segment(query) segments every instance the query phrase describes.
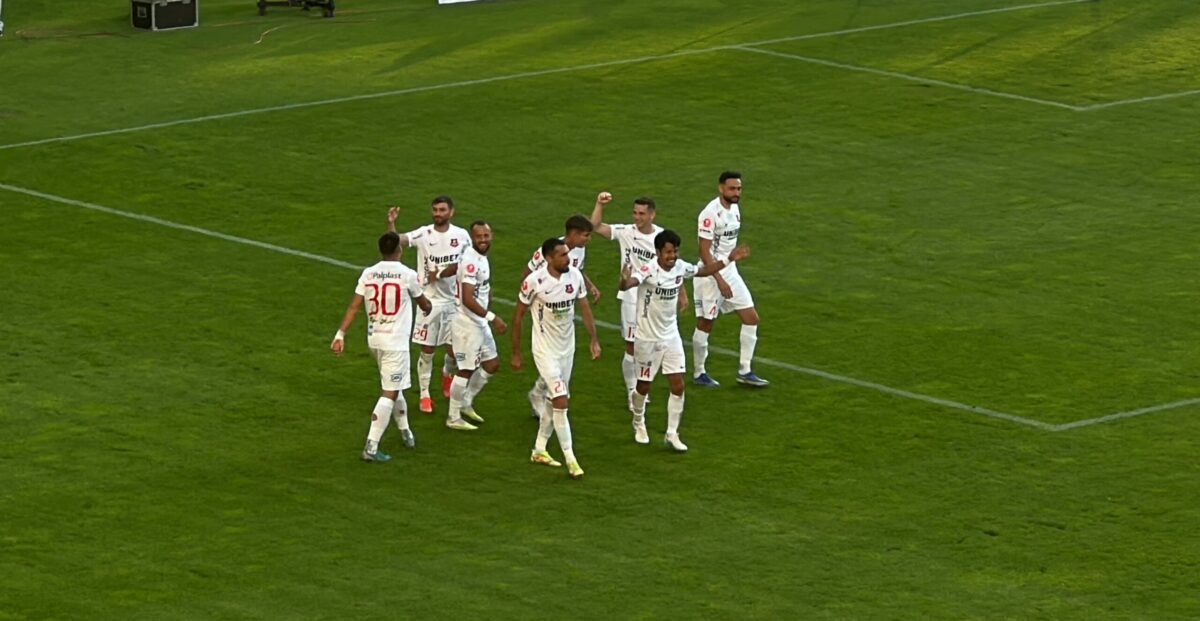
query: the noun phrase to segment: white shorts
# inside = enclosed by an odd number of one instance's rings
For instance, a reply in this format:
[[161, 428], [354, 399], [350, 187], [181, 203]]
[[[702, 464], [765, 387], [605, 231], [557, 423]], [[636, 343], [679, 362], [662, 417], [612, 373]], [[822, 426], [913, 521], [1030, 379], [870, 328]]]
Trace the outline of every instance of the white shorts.
[[727, 299], [722, 296], [716, 281], [715, 277], [695, 278], [693, 288], [693, 301], [696, 318], [715, 319], [717, 315], [754, 307], [753, 299], [741, 276], [737, 271], [736, 264], [728, 267], [721, 271], [721, 275], [729, 285], [733, 295]]
[[555, 356], [541, 356], [535, 352], [534, 361], [540, 377], [546, 386], [549, 399], [565, 396], [569, 396], [569, 385], [573, 368], [574, 348], [569, 351]]
[[415, 313], [415, 319], [412, 337], [412, 342], [425, 346], [438, 346], [451, 344], [451, 329], [452, 323], [457, 313], [457, 309], [454, 303], [447, 304], [436, 304], [432, 306], [430, 313], [426, 315], [418, 309]]
[[498, 357], [497, 347], [490, 327], [486, 325], [481, 325], [467, 318], [459, 318], [454, 321], [452, 333], [455, 359], [460, 370], [472, 371], [479, 367], [482, 362], [494, 359]]
[[685, 370], [685, 357], [681, 338], [677, 335], [670, 340], [655, 341], [639, 340], [635, 342], [634, 355], [637, 366], [637, 372], [636, 379], [640, 382], [651, 382], [655, 377], [660, 369], [664, 375], [682, 374]]
[[370, 350], [377, 362], [380, 374], [381, 389], [385, 391], [401, 391], [411, 387], [410, 368], [411, 364], [408, 350], [386, 350], [371, 348]]
[[630, 300], [622, 300], [620, 311], [621, 317], [621, 327], [624, 340], [631, 343], [635, 341], [635, 335], [637, 324], [637, 305], [636, 296], [630, 296]]

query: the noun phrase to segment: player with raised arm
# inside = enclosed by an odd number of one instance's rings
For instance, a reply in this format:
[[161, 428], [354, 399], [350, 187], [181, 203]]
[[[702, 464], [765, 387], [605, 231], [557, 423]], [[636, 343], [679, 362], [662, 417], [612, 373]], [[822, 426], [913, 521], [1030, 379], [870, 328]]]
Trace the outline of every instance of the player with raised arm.
[[646, 399], [654, 378], [660, 368], [668, 380], [670, 392], [667, 407], [667, 427], [664, 443], [667, 447], [685, 453], [688, 447], [679, 438], [678, 430], [684, 406], [684, 374], [686, 367], [682, 341], [678, 329], [678, 296], [683, 287], [683, 279], [709, 276], [748, 256], [748, 248], [736, 247], [720, 260], [700, 267], [677, 258], [681, 240], [678, 234], [668, 229], [655, 236], [656, 260], [635, 271], [628, 264], [623, 268], [620, 289], [636, 294], [637, 324], [635, 332], [635, 356], [638, 370], [636, 388], [633, 395], [633, 424], [635, 441], [641, 444], [650, 443], [644, 419]]
[[[452, 378], [456, 371], [450, 333], [456, 308], [455, 279], [459, 257], [472, 242], [467, 231], [450, 223], [454, 213], [454, 203], [451, 197], [442, 195], [434, 198], [431, 204], [432, 223], [400, 235], [402, 246], [415, 246], [417, 250], [417, 271], [424, 288], [425, 295], [433, 305], [433, 310], [426, 316], [417, 319], [412, 341], [420, 345], [421, 351], [417, 364], [420, 393], [419, 409], [430, 414], [433, 410], [430, 388], [435, 348], [444, 345], [442, 373], [443, 396], [448, 397]], [[388, 213], [388, 231], [396, 231], [395, 221], [399, 213], [399, 207], [391, 207]]]
[[[567, 245], [570, 266], [582, 275], [588, 294], [592, 296], [592, 304], [598, 302], [601, 293], [590, 280], [584, 270], [586, 255], [586, 247], [590, 241], [593, 228], [592, 223], [581, 215], [573, 215], [565, 221], [565, 235], [560, 238]], [[541, 404], [547, 398], [545, 385], [539, 376], [534, 386], [527, 394], [534, 416], [539, 418], [541, 411]], [[547, 261], [540, 247], [534, 251], [522, 274], [522, 282], [531, 273], [545, 266]]]
[[[618, 242], [621, 269], [628, 265], [635, 273], [645, 265], [654, 261], [656, 257], [654, 239], [663, 229], [654, 223], [657, 211], [655, 201], [647, 196], [634, 199], [632, 213], [632, 224], [608, 224], [603, 221], [603, 208], [614, 199], [609, 192], [600, 192], [590, 218], [597, 235]], [[622, 290], [617, 294], [619, 299], [622, 336], [625, 342], [625, 351], [622, 361], [622, 368], [626, 396], [631, 412], [637, 371], [634, 355], [634, 335], [637, 324], [635, 292]], [[686, 307], [687, 301], [686, 291], [682, 290], [679, 300], [681, 309]]]
[[394, 418], [407, 448], [415, 448], [415, 438], [408, 424], [406, 403], [401, 393], [411, 386], [410, 373], [409, 340], [413, 323], [412, 306], [414, 302], [427, 314], [433, 309], [431, 303], [424, 297], [417, 273], [399, 262], [401, 251], [399, 236], [393, 232], [387, 232], [379, 240], [378, 245], [382, 260], [362, 272], [353, 296], [331, 345], [334, 355], [341, 356], [345, 348], [344, 336], [362, 305], [367, 304], [367, 344], [378, 364], [381, 382], [381, 393], [372, 414], [372, 421], [361, 457], [364, 461], [383, 463], [391, 458], [378, 449], [380, 440], [388, 425], [389, 418]]
[[[693, 339], [694, 368], [693, 380], [696, 385], [714, 387], [720, 385], [705, 370], [710, 332], [719, 313], [736, 312], [741, 321], [739, 368], [736, 378], [738, 383], [755, 387], [765, 387], [770, 383], [754, 374], [751, 367], [756, 342], [759, 320], [750, 291], [733, 263], [710, 277], [696, 278], [694, 296], [696, 323]], [[718, 195], [699, 214], [697, 231], [700, 259], [704, 265], [715, 264], [726, 258], [737, 244], [741, 223], [739, 204], [742, 188], [741, 173], [726, 170], [719, 177]]]
[[524, 316], [528, 311], [532, 319], [532, 350], [539, 377], [546, 387], [549, 401], [542, 406], [539, 428], [530, 462], [556, 467], [563, 465], [552, 458], [546, 449], [550, 437], [556, 433], [567, 465], [567, 475], [576, 480], [584, 474], [574, 453], [572, 435], [568, 416], [569, 390], [575, 351], [575, 312], [577, 307], [590, 338], [590, 353], [593, 360], [599, 357], [600, 349], [582, 275], [571, 266], [566, 244], [560, 239], [548, 239], [541, 245], [546, 264], [526, 277], [522, 283], [513, 320], [511, 366], [517, 371], [523, 367], [520, 339]]
[[463, 416], [481, 424], [485, 420], [474, 410], [474, 400], [498, 369], [498, 352], [491, 328], [502, 335], [508, 328], [502, 319], [489, 310], [490, 296], [490, 264], [487, 257], [492, 241], [492, 233], [489, 224], [481, 220], [472, 223], [469, 228], [472, 244], [462, 255], [457, 272], [458, 308], [451, 331], [458, 370], [451, 384], [449, 406], [446, 424], [450, 429], [475, 430], [476, 426], [464, 420]]

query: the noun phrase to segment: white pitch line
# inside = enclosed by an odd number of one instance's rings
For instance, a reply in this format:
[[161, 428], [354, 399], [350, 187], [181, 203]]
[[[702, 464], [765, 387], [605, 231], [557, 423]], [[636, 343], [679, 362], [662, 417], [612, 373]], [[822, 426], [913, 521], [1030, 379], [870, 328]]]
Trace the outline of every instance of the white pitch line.
[[[333, 258], [189, 225], [178, 223], [160, 218], [63, 197], [13, 185], [0, 183], [0, 189], [41, 199], [202, 235], [226, 241], [316, 261], [326, 264], [360, 272], [363, 267]], [[1043, 422], [952, 401], [827, 372], [760, 357], [755, 359], [756, 363], [806, 374], [837, 382], [849, 384], [901, 397], [1008, 421], [1045, 430], [1053, 430], [1054, 426]], [[738, 352], [718, 347], [710, 347], [710, 351], [737, 358]], [[596, 319], [596, 325], [620, 332], [620, 326]], [[492, 298], [497, 302], [511, 306], [515, 305], [514, 301], [501, 298]]]
[[655, 55], [504, 75], [373, 93], [264, 107], [117, 129], [85, 133], [0, 145], [0, 151], [5, 150], [157, 129], [239, 117], [263, 113], [306, 108], [462, 87], [505, 81], [662, 60], [731, 49], [741, 46], [752, 46], [837, 36], [1016, 11], [1094, 1], [1090, 0], [1058, 0], [1056, 1], [976, 11], [869, 26], [756, 41]]
[[1077, 112], [1084, 111], [1082, 107], [1055, 101], [1037, 98], [935, 79], [921, 77], [908, 74], [853, 65], [817, 58], [747, 46], [735, 46], [734, 49], [847, 70], [885, 76], [925, 84], [938, 86], [962, 91], [1054, 107]]
[[1063, 431], [1130, 418], [1152, 413], [1175, 409], [1200, 404], [1200, 398], [1193, 398], [1184, 400], [1168, 403], [1087, 419], [1080, 420], [1069, 423], [1053, 426], [1052, 431]]
[[1105, 102], [1082, 107], [1082, 111], [1090, 111], [1134, 104], [1200, 95], [1200, 89], [1194, 90], [1150, 96], [1132, 99]]

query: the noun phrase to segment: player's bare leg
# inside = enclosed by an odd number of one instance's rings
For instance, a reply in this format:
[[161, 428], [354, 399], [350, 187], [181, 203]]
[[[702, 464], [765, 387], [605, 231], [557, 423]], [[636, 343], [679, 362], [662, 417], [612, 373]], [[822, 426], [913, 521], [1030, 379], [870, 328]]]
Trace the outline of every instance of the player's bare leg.
[[759, 321], [759, 317], [754, 307], [744, 308], [736, 311], [742, 323], [740, 335], [739, 369], [736, 378], [738, 383], [754, 387], [766, 387], [770, 382], [759, 377], [752, 372], [751, 365], [757, 340], [757, 332]]

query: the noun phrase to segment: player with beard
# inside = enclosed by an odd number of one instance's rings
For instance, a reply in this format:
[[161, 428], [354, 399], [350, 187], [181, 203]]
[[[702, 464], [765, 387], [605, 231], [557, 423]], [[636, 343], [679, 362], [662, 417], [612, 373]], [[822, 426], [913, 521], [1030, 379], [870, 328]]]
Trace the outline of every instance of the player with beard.
[[549, 239], [542, 244], [542, 252], [547, 264], [525, 277], [522, 283], [513, 320], [511, 366], [517, 371], [523, 367], [520, 338], [524, 317], [528, 310], [532, 318], [532, 349], [536, 368], [547, 389], [548, 402], [544, 402], [538, 431], [531, 457], [533, 463], [556, 467], [563, 465], [552, 458], [546, 449], [550, 436], [556, 434], [567, 465], [567, 475], [576, 480], [584, 474], [575, 455], [568, 414], [570, 382], [575, 352], [575, 312], [577, 307], [590, 337], [590, 352], [593, 360], [599, 357], [600, 349], [582, 275], [578, 270], [571, 267], [566, 244], [560, 239]]
[[470, 224], [472, 246], [462, 253], [456, 276], [458, 287], [458, 306], [451, 332], [458, 371], [451, 384], [449, 406], [446, 424], [450, 429], [475, 430], [476, 426], [463, 420], [464, 415], [477, 423], [485, 420], [473, 409], [474, 400], [498, 369], [498, 354], [492, 329], [501, 334], [508, 328], [502, 319], [489, 310], [490, 296], [490, 264], [487, 257], [492, 241], [492, 233], [489, 224], [481, 220]]
[[[472, 242], [466, 230], [450, 223], [454, 213], [454, 203], [451, 197], [442, 195], [434, 198], [431, 204], [432, 223], [400, 235], [402, 246], [415, 246], [417, 250], [416, 270], [423, 286], [425, 296], [433, 305], [433, 309], [428, 315], [417, 318], [412, 340], [422, 348], [417, 364], [420, 395], [419, 408], [422, 412], [431, 413], [433, 408], [430, 392], [434, 354], [437, 347], [444, 347], [442, 374], [443, 396], [448, 397], [453, 375], [456, 371], [450, 331], [456, 310], [455, 279], [459, 257]], [[399, 207], [392, 207], [388, 213], [388, 231], [395, 231]]]

